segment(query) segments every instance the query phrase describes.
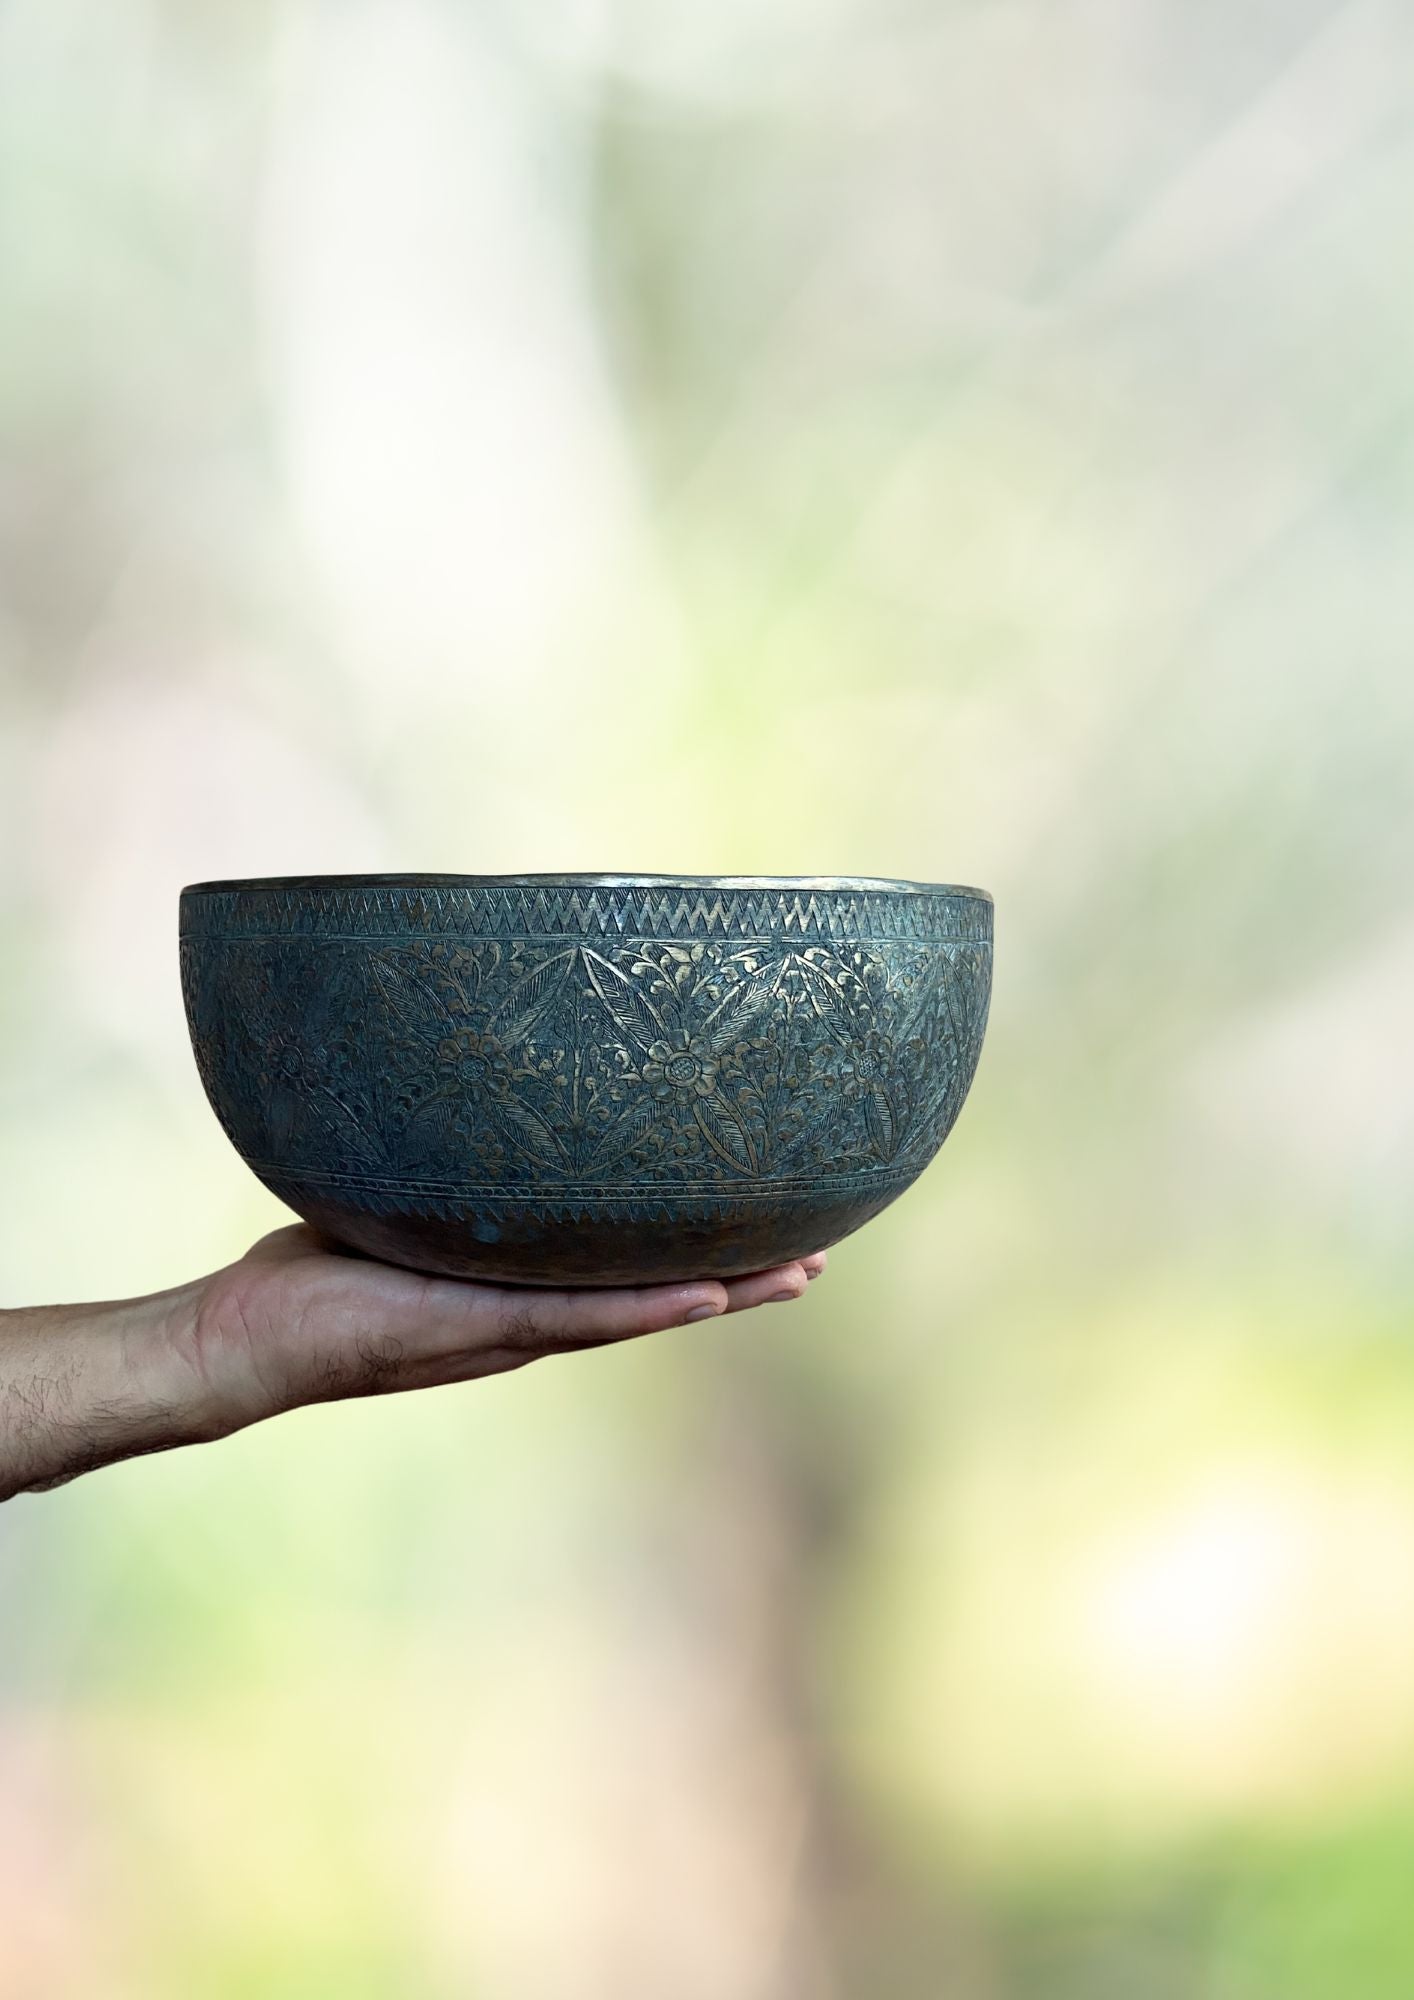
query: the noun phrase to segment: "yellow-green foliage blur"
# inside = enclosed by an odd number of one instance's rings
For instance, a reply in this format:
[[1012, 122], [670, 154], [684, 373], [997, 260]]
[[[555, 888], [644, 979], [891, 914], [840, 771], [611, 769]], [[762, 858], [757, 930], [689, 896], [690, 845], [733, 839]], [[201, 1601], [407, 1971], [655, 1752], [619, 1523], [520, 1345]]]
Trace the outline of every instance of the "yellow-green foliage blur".
[[1409, 1055], [1414, 953], [1413, 17], [1401, 2], [1093, 0], [621, 0], [9, 0], [0, 7], [0, 1300], [17, 1303], [151, 1291], [228, 1260], [284, 1215], [233, 1155], [199, 1093], [176, 982], [176, 891], [205, 876], [380, 869], [873, 873], [982, 883], [998, 900], [993, 1025], [971, 1101], [938, 1164], [797, 1306], [448, 1392], [303, 1413], [215, 1446], [120, 1467], [0, 1514], [0, 1994], [7, 2000], [1406, 2000], [1414, 1990], [1414, 1096]]

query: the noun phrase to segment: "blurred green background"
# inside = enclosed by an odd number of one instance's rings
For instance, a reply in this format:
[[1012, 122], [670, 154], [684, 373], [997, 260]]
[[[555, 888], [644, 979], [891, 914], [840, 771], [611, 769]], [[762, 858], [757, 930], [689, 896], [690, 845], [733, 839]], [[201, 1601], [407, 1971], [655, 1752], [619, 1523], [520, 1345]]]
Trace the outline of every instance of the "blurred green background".
[[1414, 1079], [1414, 667], [1414, 16], [1396, 0], [714, 0], [0, 0], [0, 1282], [6, 1304], [150, 1291], [226, 1261], [283, 1216], [225, 1145], [190, 1062], [176, 974], [176, 891], [203, 876], [374, 869], [877, 873], [983, 883], [999, 905], [994, 1019], [973, 1097], [939, 1164], [796, 1307], [437, 1394], [298, 1414], [215, 1447], [132, 1464], [0, 1513], [0, 1994], [19, 2000], [1399, 2000], [1414, 1992]]

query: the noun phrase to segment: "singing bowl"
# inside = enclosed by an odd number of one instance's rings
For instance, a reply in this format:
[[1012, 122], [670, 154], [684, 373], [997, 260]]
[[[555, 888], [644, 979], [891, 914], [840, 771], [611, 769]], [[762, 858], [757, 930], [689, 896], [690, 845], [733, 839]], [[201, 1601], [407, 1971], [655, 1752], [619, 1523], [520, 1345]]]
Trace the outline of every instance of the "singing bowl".
[[992, 902], [977, 889], [868, 879], [391, 875], [231, 881], [195, 885], [181, 892], [181, 970], [198, 1072], [221, 1125], [254, 1174], [299, 1216], [348, 1247], [420, 1271], [519, 1283], [583, 1286], [738, 1275], [805, 1255], [840, 1240], [890, 1204], [933, 1159], [961, 1108], [978, 1061], [990, 995]]

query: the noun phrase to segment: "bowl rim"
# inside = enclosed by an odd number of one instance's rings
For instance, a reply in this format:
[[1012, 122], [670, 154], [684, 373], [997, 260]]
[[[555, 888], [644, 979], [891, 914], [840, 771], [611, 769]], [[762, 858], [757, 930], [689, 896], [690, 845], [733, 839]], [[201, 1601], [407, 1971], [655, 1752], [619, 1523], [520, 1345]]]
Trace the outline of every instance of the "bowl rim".
[[345, 873], [205, 880], [183, 886], [181, 897], [274, 890], [347, 892], [378, 888], [555, 888], [572, 889], [615, 888], [673, 890], [771, 890], [941, 896], [970, 899], [992, 905], [991, 893], [966, 885], [863, 876], [698, 875], [587, 873], [583, 872], [480, 874], [404, 872], [400, 873]]

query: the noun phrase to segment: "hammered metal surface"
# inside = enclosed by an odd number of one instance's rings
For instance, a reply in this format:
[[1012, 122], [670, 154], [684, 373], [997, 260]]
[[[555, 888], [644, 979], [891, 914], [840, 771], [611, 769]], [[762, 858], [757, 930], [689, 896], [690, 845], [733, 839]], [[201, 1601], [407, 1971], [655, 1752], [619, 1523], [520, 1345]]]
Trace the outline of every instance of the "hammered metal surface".
[[873, 1216], [915, 1179], [943, 1143], [967, 1093], [982, 1044], [990, 987], [992, 906], [979, 891], [877, 883], [577, 878], [380, 878], [197, 885], [181, 896], [181, 965], [188, 1016], [201, 1079], [228, 1137], [267, 1186], [301, 1215], [351, 1247], [423, 1270], [517, 1282], [581, 1285], [737, 1274], [826, 1247]]

